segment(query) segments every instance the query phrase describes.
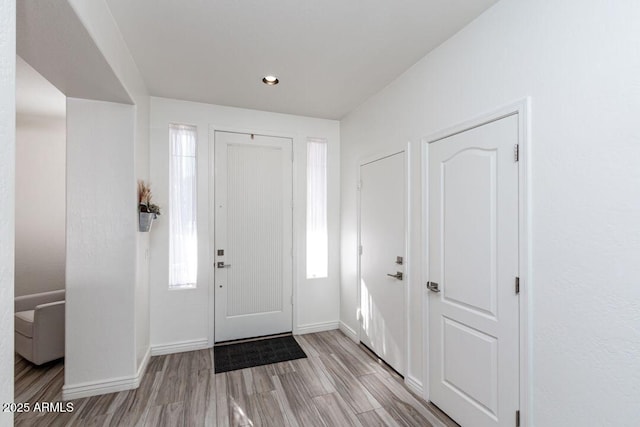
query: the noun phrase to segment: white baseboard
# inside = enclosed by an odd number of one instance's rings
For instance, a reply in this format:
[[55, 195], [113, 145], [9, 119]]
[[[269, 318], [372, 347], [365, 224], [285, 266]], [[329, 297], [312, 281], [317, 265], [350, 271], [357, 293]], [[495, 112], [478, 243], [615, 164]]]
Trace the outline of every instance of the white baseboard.
[[66, 401], [81, 398], [110, 393], [118, 392], [137, 388], [139, 385], [139, 380], [135, 377], [122, 377], [108, 380], [92, 382], [88, 382], [75, 385], [64, 385], [62, 391], [62, 399]]
[[424, 392], [423, 385], [421, 381], [420, 381], [414, 377], [408, 375], [405, 379], [405, 385], [412, 391], [419, 396], [422, 397]]
[[70, 400], [105, 394], [134, 389], [138, 388], [145, 373], [152, 350], [148, 348], [138, 368], [135, 376], [114, 378], [100, 381], [87, 382], [74, 385], [64, 385], [62, 389], [62, 400]]
[[299, 325], [295, 330], [295, 334], [300, 335], [325, 331], [334, 330], [339, 328], [339, 321], [334, 321], [332, 322], [322, 322], [318, 323], [310, 324]]
[[357, 343], [359, 341], [357, 332], [343, 322], [341, 320], [339, 327], [339, 328], [344, 334], [355, 342]]
[[137, 380], [138, 378], [138, 384], [140, 383], [146, 371], [146, 368], [150, 359], [151, 355], [151, 347], [147, 347], [147, 349], [138, 369], [136, 375]]
[[153, 356], [170, 354], [184, 352], [200, 350], [205, 349], [210, 347], [207, 338], [202, 339], [183, 341], [166, 344], [154, 345], [151, 346], [151, 355]]

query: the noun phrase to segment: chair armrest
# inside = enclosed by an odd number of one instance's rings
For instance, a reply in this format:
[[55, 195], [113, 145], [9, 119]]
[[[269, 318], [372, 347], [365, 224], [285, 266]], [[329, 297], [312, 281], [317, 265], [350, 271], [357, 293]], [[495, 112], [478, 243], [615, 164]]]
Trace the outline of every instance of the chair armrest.
[[65, 301], [58, 301], [50, 303], [42, 304], [35, 307], [34, 318], [34, 328], [39, 328], [44, 331], [47, 325], [57, 322], [60, 324], [59, 320], [62, 320], [62, 326], [64, 325]]
[[65, 301], [58, 301], [56, 302], [43, 304], [36, 306], [34, 314], [33, 335], [34, 351], [33, 360], [35, 364], [40, 364], [64, 356], [65, 342]]
[[59, 301], [63, 301], [65, 298], [65, 290], [56, 290], [58, 291], [53, 291], [35, 294], [16, 297], [14, 301], [14, 308], [15, 312], [34, 310], [39, 305]]

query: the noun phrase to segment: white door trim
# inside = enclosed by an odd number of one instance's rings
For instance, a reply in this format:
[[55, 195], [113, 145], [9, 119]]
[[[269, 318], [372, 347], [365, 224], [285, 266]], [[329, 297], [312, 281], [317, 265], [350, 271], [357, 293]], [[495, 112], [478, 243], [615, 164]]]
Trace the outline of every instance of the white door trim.
[[292, 143], [293, 162], [292, 167], [292, 199], [293, 203], [292, 222], [292, 249], [293, 253], [292, 266], [292, 294], [293, 298], [292, 315], [292, 334], [298, 334], [298, 282], [297, 278], [299, 270], [298, 266], [300, 249], [298, 243], [298, 209], [295, 203], [300, 184], [296, 178], [299, 171], [299, 153], [295, 148], [300, 146], [301, 136], [297, 134], [252, 128], [235, 127], [213, 124], [209, 124], [208, 135], [208, 147], [209, 151], [207, 180], [208, 190], [208, 217], [209, 235], [207, 236], [210, 258], [207, 263], [208, 267], [208, 348], [214, 347], [215, 341], [215, 262], [215, 180], [215, 132], [225, 132], [250, 134], [291, 139]]
[[[428, 177], [428, 144], [512, 115], [518, 115], [519, 167], [519, 266], [520, 288], [520, 308], [519, 312], [520, 332], [520, 386], [520, 420], [523, 427], [532, 426], [531, 381], [532, 376], [531, 335], [530, 306], [532, 302], [531, 252], [531, 166], [530, 147], [531, 143], [530, 128], [530, 98], [528, 97], [452, 127], [442, 130], [422, 139], [421, 149], [422, 164], [421, 169], [422, 189], [422, 237], [423, 262], [421, 262], [422, 277], [421, 284], [425, 284], [429, 279], [428, 263], [424, 261], [429, 258]], [[427, 327], [429, 318], [428, 291], [424, 287], [422, 293], [423, 317], [423, 381], [424, 387], [423, 396], [425, 400], [429, 400], [428, 356], [429, 344], [429, 328]]]
[[411, 286], [410, 251], [411, 236], [410, 229], [411, 187], [410, 181], [411, 171], [411, 157], [410, 144], [408, 143], [402, 148], [398, 148], [378, 151], [374, 154], [367, 155], [362, 157], [358, 160], [356, 188], [357, 186], [357, 243], [356, 247], [357, 261], [357, 319], [358, 323], [357, 334], [358, 343], [361, 341], [362, 333], [361, 310], [361, 261], [359, 249], [361, 244], [361, 190], [360, 186], [361, 178], [361, 167], [367, 164], [401, 153], [405, 153], [405, 228], [404, 232], [405, 244], [405, 257], [404, 261], [405, 281], [404, 313], [405, 319], [405, 368], [407, 372], [402, 373], [405, 377], [405, 383], [412, 385], [416, 381], [409, 375], [411, 356], [410, 327], [409, 304], [409, 299]]

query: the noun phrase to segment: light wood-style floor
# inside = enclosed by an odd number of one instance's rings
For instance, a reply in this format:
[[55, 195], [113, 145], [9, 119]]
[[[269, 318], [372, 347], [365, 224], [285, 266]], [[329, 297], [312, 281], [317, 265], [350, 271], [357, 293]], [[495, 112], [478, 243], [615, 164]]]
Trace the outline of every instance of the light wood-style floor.
[[[139, 389], [71, 401], [76, 409], [71, 413], [31, 413], [15, 414], [16, 426], [272, 426], [372, 427], [377, 426], [457, 426], [436, 408], [408, 391], [397, 374], [373, 358], [369, 352], [337, 330], [295, 337], [309, 358], [219, 374], [213, 374], [213, 350], [207, 350], [152, 357]], [[60, 402], [63, 382], [63, 363], [59, 361], [37, 368], [16, 355], [15, 372], [15, 402]]]

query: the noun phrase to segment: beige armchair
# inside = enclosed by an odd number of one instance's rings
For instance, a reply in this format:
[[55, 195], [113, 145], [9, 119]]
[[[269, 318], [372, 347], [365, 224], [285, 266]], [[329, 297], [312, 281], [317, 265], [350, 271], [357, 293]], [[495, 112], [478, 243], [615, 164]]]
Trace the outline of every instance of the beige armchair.
[[65, 290], [60, 290], [24, 296], [15, 297], [15, 352], [36, 365], [40, 365], [47, 362], [64, 357], [65, 343]]

